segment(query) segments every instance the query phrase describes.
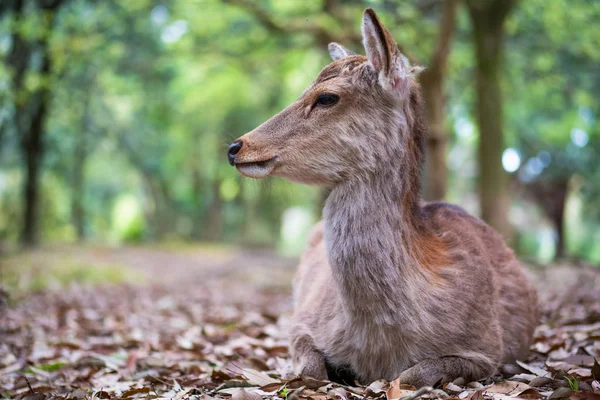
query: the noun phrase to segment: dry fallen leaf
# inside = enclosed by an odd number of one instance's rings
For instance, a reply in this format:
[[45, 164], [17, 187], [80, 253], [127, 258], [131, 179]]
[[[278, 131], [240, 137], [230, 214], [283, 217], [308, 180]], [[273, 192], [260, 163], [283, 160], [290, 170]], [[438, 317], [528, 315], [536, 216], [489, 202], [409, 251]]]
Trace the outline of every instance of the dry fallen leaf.
[[349, 399], [349, 395], [347, 391], [343, 388], [341, 387], [331, 389], [328, 393], [328, 395], [334, 398], [335, 398], [343, 400], [347, 400]]
[[575, 393], [570, 389], [565, 387], [561, 387], [556, 390], [550, 395], [549, 399], [565, 399], [570, 397]]
[[387, 389], [386, 394], [388, 400], [397, 400], [403, 397], [413, 394], [417, 389], [411, 385], [401, 384], [398, 378], [390, 383], [390, 387]]
[[515, 396], [512, 396], [521, 399], [541, 399], [546, 397], [538, 392], [537, 390], [533, 388], [529, 388], [524, 391], [519, 393]]
[[386, 392], [386, 391], [389, 387], [389, 382], [385, 380], [381, 379], [382, 380], [377, 380], [373, 382], [366, 388], [364, 392], [366, 397], [377, 397], [381, 394]]
[[600, 363], [595, 359], [594, 358], [594, 363], [592, 367], [591, 372], [593, 376], [596, 381], [600, 381]]
[[549, 372], [545, 370], [525, 363], [518, 360], [516, 360], [516, 363], [522, 368], [540, 377], [544, 377], [551, 376]]
[[592, 367], [594, 364], [594, 357], [590, 356], [591, 355], [579, 354], [575, 354], [569, 356], [562, 360], [560, 360], [568, 363], [571, 364], [582, 367]]
[[539, 387], [547, 385], [552, 382], [553, 382], [553, 379], [548, 377], [538, 377], [529, 382], [529, 385], [533, 387]]
[[545, 364], [549, 370], [559, 375], [564, 375], [568, 373], [568, 371], [572, 369], [577, 368], [577, 366], [563, 361], [547, 360]]
[[478, 390], [472, 394], [467, 398], [470, 400], [484, 400], [483, 390]]
[[233, 393], [231, 399], [234, 400], [262, 400], [261, 396], [259, 394], [251, 392], [248, 392], [242, 388], [237, 390], [237, 391]]
[[577, 392], [568, 399], [573, 400], [600, 400], [600, 394], [588, 392]]
[[464, 389], [457, 385], [451, 382], [444, 385], [444, 390], [451, 393], [459, 393], [463, 391]]
[[250, 384], [258, 386], [264, 386], [275, 383], [279, 382], [265, 373], [261, 371], [257, 371], [252, 369], [247, 368], [242, 370], [244, 376]]
[[526, 384], [520, 382], [512, 381], [503, 381], [505, 382], [496, 383], [486, 389], [487, 392], [494, 393], [510, 395], [515, 395], [524, 391], [530, 388], [530, 386]]
[[575, 368], [568, 371], [568, 375], [573, 376], [575, 376], [581, 379], [582, 378], [588, 378], [592, 376], [592, 373], [590, 369], [584, 368]]
[[144, 388], [136, 388], [130, 389], [122, 393], [122, 397], [125, 398], [127, 398], [133, 396], [137, 394], [144, 393], [149, 393], [150, 391], [150, 389], [146, 387], [142, 387]]
[[[202, 269], [187, 268], [183, 278], [173, 285], [118, 285], [88, 288], [75, 286], [61, 292], [43, 292], [9, 308], [2, 318], [3, 337], [0, 346], [0, 394], [19, 400], [31, 396], [78, 399], [105, 398], [135, 400], [141, 398], [227, 400], [237, 397], [328, 400], [335, 398], [382, 400], [386, 394], [395, 399], [416, 397], [419, 393], [414, 387], [393, 382], [387, 385], [382, 381], [373, 382], [367, 387], [349, 387], [326, 381], [292, 377], [286, 334], [291, 308], [289, 287], [265, 290], [255, 285], [249, 276], [272, 276], [284, 270], [271, 266], [258, 270], [250, 265], [253, 256], [244, 255], [244, 266], [251, 272], [242, 274], [235, 268], [218, 268], [232, 273], [203, 275]], [[593, 358], [600, 356], [600, 296], [578, 289], [565, 297], [550, 298], [542, 303], [543, 323], [536, 331], [531, 357], [523, 362], [524, 373], [514, 376], [507, 382], [489, 386], [490, 381], [468, 382], [459, 379], [453, 382], [451, 397], [479, 400], [498, 400], [547, 397], [564, 382], [564, 375], [578, 378], [580, 392], [573, 394], [573, 398], [598, 400], [589, 394], [600, 395], [600, 383], [591, 379], [590, 375], [598, 377], [600, 366], [595, 366]], [[421, 398], [449, 397], [439, 388]], [[279, 281], [288, 282], [293, 269], [289, 268]], [[547, 370], [549, 377], [538, 377]], [[202, 279], [194, 278], [200, 272]]]

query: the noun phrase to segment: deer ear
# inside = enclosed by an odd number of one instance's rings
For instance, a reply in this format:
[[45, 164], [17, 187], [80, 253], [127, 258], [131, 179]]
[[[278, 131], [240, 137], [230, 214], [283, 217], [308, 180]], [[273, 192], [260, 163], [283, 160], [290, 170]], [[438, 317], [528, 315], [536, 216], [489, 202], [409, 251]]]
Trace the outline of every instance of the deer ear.
[[373, 10], [369, 7], [364, 13], [362, 23], [363, 44], [369, 61], [374, 70], [378, 73], [379, 79], [379, 83], [386, 89], [393, 88], [400, 89], [405, 83], [408, 76], [420, 72], [410, 66], [407, 58], [399, 52], [397, 45], [390, 32], [382, 24]]
[[340, 59], [356, 54], [343, 46], [335, 42], [331, 42], [328, 46], [328, 50], [330, 55], [334, 61]]

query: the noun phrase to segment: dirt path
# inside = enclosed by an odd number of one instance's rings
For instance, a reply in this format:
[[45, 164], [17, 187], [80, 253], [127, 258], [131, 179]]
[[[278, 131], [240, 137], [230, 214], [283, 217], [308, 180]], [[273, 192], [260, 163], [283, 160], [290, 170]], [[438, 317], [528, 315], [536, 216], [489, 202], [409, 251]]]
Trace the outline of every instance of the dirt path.
[[141, 272], [153, 283], [167, 284], [188, 283], [202, 283], [215, 279], [228, 279], [246, 282], [259, 286], [264, 285], [287, 286], [298, 262], [296, 258], [279, 256], [274, 250], [255, 250], [232, 248], [199, 248], [189, 247], [181, 251], [174, 249], [161, 249], [142, 247], [127, 247], [129, 248], [105, 249], [96, 252], [92, 255], [98, 261], [128, 266]]

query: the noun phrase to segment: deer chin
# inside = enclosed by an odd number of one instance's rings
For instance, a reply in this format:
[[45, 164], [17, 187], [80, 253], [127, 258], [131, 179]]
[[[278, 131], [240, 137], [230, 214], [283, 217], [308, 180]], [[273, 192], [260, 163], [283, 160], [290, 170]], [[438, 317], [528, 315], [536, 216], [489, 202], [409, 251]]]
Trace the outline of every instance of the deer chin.
[[247, 177], [258, 179], [266, 178], [271, 174], [274, 169], [277, 158], [276, 156], [273, 158], [261, 161], [247, 162], [236, 162], [235, 165], [236, 169], [243, 175]]

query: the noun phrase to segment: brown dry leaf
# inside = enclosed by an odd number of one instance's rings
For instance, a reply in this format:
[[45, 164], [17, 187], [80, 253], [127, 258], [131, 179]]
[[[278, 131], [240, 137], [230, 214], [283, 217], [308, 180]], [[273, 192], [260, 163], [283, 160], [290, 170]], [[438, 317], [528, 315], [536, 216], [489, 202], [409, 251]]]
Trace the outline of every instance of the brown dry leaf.
[[539, 353], [543, 354], [547, 354], [553, 349], [551, 345], [548, 342], [544, 341], [540, 341], [533, 344], [532, 348], [533, 350]]
[[254, 369], [256, 369], [262, 371], [266, 371], [270, 370], [269, 366], [265, 363], [266, 362], [255, 357], [252, 357], [248, 359], [248, 361]]
[[461, 393], [464, 389], [457, 385], [451, 382], [449, 383], [448, 383], [443, 387], [445, 391], [452, 393]]
[[334, 398], [344, 400], [348, 400], [350, 397], [349, 393], [343, 388], [341, 387], [337, 387], [332, 389], [328, 392], [328, 395]]
[[260, 390], [266, 392], [277, 392], [283, 389], [286, 385], [285, 383], [279, 382], [275, 382], [260, 387]]
[[562, 399], [569, 398], [576, 392], [574, 392], [570, 389], [565, 387], [561, 387], [554, 391], [549, 397], [549, 399]]
[[529, 382], [529, 385], [533, 387], [539, 387], [547, 385], [552, 382], [553, 382], [553, 379], [548, 377], [538, 377]]
[[477, 391], [473, 393], [468, 397], [466, 398], [469, 400], [484, 400], [483, 390], [477, 390]]
[[549, 372], [545, 370], [525, 363], [518, 360], [516, 360], [516, 363], [522, 368], [540, 377], [544, 377], [551, 376]]
[[467, 387], [476, 389], [480, 389], [484, 388], [484, 385], [479, 382], [475, 381], [474, 381], [467, 383]]
[[211, 376], [212, 379], [216, 382], [222, 382], [227, 381], [233, 379], [233, 377], [225, 372], [218, 370], [213, 370]]
[[577, 376], [577, 377], [586, 379], [592, 376], [592, 373], [590, 369], [584, 368], [575, 368], [568, 371], [568, 374], [572, 376]]
[[324, 387], [329, 385], [331, 383], [328, 381], [323, 381], [308, 377], [304, 377], [296, 378], [286, 382], [288, 388], [295, 389], [304, 386], [308, 388], [313, 390], [317, 390]]
[[570, 369], [578, 368], [576, 367], [578, 366], [563, 361], [547, 360], [545, 364], [549, 370], [558, 374], [561, 375], [567, 374]]
[[136, 367], [139, 369], [150, 369], [163, 367], [166, 365], [165, 364], [164, 360], [158, 357], [154, 356], [149, 356], [135, 361]]
[[[510, 380], [515, 380], [524, 382], [528, 383], [534, 380], [539, 378], [539, 376], [532, 374], [528, 374], [522, 373], [524, 374], [518, 374], [511, 377], [510, 376]], [[547, 373], [549, 377], [550, 374], [551, 373]]]
[[387, 389], [386, 394], [388, 400], [399, 399], [406, 396], [413, 394], [417, 390], [415, 386], [405, 384], [401, 384], [398, 379], [396, 379], [390, 383], [390, 387]]
[[593, 357], [589, 355], [580, 354], [576, 354], [567, 357], [559, 361], [563, 361], [577, 366], [584, 367], [592, 367], [594, 364], [594, 357]]
[[243, 374], [246, 378], [250, 384], [261, 387], [264, 386], [275, 383], [280, 383], [279, 381], [271, 377], [267, 374], [261, 371], [258, 371], [248, 368], [243, 369]]
[[538, 399], [545, 398], [545, 396], [540, 393], [535, 389], [533, 388], [529, 388], [515, 396], [516, 397], [520, 399]]
[[521, 382], [511, 381], [503, 381], [505, 382], [496, 383], [486, 389], [486, 391], [492, 393], [496, 393], [510, 395], [515, 395], [524, 391], [530, 388], [530, 386]]
[[600, 394], [596, 393], [588, 392], [577, 392], [568, 399], [573, 400], [600, 400]]
[[592, 375], [596, 381], [600, 381], [600, 365], [596, 359], [594, 359], [594, 363], [591, 370]]
[[21, 400], [44, 400], [48, 397], [45, 394], [41, 393], [33, 393], [28, 395], [27, 395]]
[[150, 389], [146, 387], [142, 388], [136, 388], [130, 389], [122, 393], [122, 398], [127, 398], [132, 396], [136, 394], [143, 393], [149, 393], [150, 391]]
[[110, 399], [111, 398], [110, 394], [103, 390], [99, 390], [101, 391], [95, 392], [92, 396], [92, 398], [106, 399]]
[[231, 400], [262, 400], [261, 396], [259, 394], [251, 392], [247, 392], [244, 388], [241, 388], [232, 394]]
[[381, 379], [373, 382], [366, 388], [364, 392], [366, 397], [378, 397], [382, 394], [386, 392], [389, 386], [389, 382], [386, 380]]

